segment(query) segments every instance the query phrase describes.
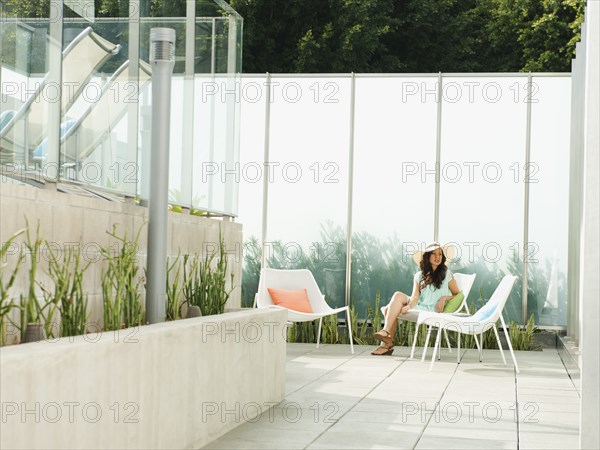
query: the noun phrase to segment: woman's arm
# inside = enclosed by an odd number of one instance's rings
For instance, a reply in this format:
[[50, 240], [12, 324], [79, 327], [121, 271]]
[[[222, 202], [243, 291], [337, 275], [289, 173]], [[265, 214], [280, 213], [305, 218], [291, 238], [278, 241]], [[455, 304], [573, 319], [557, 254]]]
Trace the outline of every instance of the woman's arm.
[[418, 302], [420, 295], [420, 290], [419, 283], [415, 281], [413, 287], [413, 291], [410, 298], [409, 297], [409, 302], [407, 305], [403, 306], [401, 310], [401, 314], [405, 314], [407, 313], [409, 309], [413, 308]]
[[448, 285], [449, 289], [453, 295], [454, 296], [456, 296], [460, 291], [460, 290], [456, 281], [454, 277], [450, 280], [450, 281]]

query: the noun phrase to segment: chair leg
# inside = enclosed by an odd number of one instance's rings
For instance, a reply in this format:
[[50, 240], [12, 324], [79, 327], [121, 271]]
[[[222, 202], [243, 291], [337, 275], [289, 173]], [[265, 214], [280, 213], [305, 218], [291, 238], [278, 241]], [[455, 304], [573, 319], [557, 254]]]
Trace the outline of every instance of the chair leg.
[[505, 366], [507, 364], [503, 351], [503, 349], [500, 340], [496, 325], [494, 323], [493, 327], [494, 331], [497, 341], [498, 346], [503, 360]]
[[482, 361], [483, 352], [482, 354], [483, 345], [483, 332], [481, 332], [480, 335], [480, 341], [481, 345], [479, 347], [479, 362], [483, 362]]
[[[438, 349], [437, 358], [439, 360], [441, 360], [441, 351], [442, 341], [441, 336], [440, 337], [438, 340], [436, 334], [436, 342], [438, 342]], [[437, 333], [438, 335], [441, 335], [442, 332], [442, 330], [438, 328]]]
[[317, 339], [317, 343], [316, 348], [319, 349], [320, 341], [321, 332], [322, 326], [322, 322], [323, 318], [321, 317], [319, 320], [318, 332]]
[[457, 332], [457, 364], [460, 364], [460, 358], [461, 340], [461, 333], [459, 332]]
[[429, 325], [424, 346], [421, 362], [424, 362], [425, 359], [428, 346], [431, 332], [431, 325]]
[[416, 345], [417, 340], [418, 336], [418, 333], [420, 325], [416, 323], [415, 328], [415, 332], [413, 340], [411, 352], [410, 357], [410, 359], [413, 359]]
[[479, 353], [481, 351], [480, 344], [476, 334], [474, 332], [473, 336], [476, 346], [476, 347]]
[[500, 318], [504, 331], [504, 332], [512, 359], [517, 373], [520, 373], [516, 359], [512, 346], [509, 335], [508, 334], [506, 325], [503, 318], [502, 314], [500, 314]]
[[448, 330], [444, 329], [444, 333], [447, 345], [450, 354], [451, 352], [452, 354], [452, 350], [448, 335], [447, 331]]
[[438, 332], [436, 337], [436, 341], [435, 343], [431, 361], [429, 369], [431, 371], [435, 362], [436, 352], [440, 346], [442, 330], [438, 327]]
[[351, 350], [351, 354], [354, 354], [353, 342], [353, 338], [351, 324], [350, 316], [350, 312], [349, 308], [346, 310], [347, 314], [347, 319], [349, 338], [350, 346]]

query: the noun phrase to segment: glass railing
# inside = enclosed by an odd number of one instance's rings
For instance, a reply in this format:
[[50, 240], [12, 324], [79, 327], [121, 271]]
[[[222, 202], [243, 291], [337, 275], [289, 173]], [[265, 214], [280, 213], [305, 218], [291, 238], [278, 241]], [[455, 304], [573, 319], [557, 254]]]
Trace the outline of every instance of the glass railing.
[[[175, 65], [172, 77], [170, 139], [170, 200], [171, 204], [234, 217], [237, 213], [237, 184], [233, 178], [212, 177], [208, 183], [202, 173], [223, 165], [233, 166], [238, 162], [239, 80], [241, 57], [241, 18], [218, 2], [199, 2], [191, 17], [169, 18], [139, 16], [135, 17], [97, 18], [91, 23], [81, 18], [64, 18], [59, 26], [47, 19], [4, 16], [0, 26], [2, 55], [1, 144], [0, 155], [4, 176], [29, 181], [69, 181], [143, 200], [149, 196], [149, 164], [152, 111], [152, 73], [149, 58], [149, 36], [151, 28], [166, 27], [176, 30]], [[213, 17], [193, 15], [213, 13]]]
[[[397, 290], [410, 294], [416, 266], [409, 255], [436, 236], [444, 243], [454, 243], [459, 257], [449, 265], [452, 271], [478, 274], [468, 299], [471, 308], [479, 308], [490, 297], [505, 273], [519, 276], [505, 308], [505, 319], [523, 323], [533, 313], [536, 323], [543, 326], [566, 326], [567, 221], [568, 213], [570, 74], [524, 74], [356, 75], [353, 91], [350, 76], [271, 75], [271, 99], [267, 102], [265, 76], [244, 76], [242, 85], [243, 119], [241, 128], [240, 219], [245, 228], [245, 245], [243, 302], [251, 305], [261, 265], [284, 268], [310, 267], [331, 305], [351, 304], [363, 319], [378, 296], [383, 306]], [[262, 217], [263, 199], [267, 199], [266, 218]]]

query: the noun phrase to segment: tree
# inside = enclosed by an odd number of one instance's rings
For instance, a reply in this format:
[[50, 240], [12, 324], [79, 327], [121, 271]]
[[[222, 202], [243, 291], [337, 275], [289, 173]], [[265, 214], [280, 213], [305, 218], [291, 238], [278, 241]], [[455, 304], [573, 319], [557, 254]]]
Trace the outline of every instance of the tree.
[[580, 0], [359, 0], [287, 1], [285, 10], [274, 0], [230, 0], [231, 4], [245, 19], [243, 68], [245, 72], [429, 72], [475, 72], [542, 71], [568, 71], [579, 34], [584, 5]]
[[297, 44], [297, 54], [294, 66], [297, 72], [379, 72], [392, 69], [397, 71], [400, 67], [398, 58], [391, 53], [384, 39], [387, 35], [393, 31], [398, 21], [391, 17], [394, 3], [390, 0], [330, 0], [330, 16], [332, 20], [321, 26], [308, 28]]

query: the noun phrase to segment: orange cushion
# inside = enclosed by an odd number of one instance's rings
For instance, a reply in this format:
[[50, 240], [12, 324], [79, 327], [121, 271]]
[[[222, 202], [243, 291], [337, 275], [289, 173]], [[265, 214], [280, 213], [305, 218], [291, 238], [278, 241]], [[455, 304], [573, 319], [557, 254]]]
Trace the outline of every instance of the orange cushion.
[[274, 304], [283, 307], [296, 311], [306, 313], [313, 313], [307, 293], [307, 289], [297, 290], [285, 290], [281, 289], [267, 288], [269, 294]]

